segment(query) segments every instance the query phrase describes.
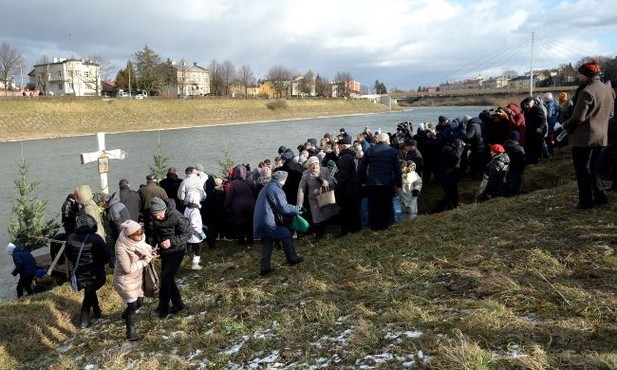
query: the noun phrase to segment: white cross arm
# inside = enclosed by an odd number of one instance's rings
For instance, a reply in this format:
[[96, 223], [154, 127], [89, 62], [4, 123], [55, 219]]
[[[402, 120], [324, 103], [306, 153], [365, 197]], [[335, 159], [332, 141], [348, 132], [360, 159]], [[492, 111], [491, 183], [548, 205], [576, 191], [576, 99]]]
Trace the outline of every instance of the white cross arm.
[[82, 153], [81, 156], [81, 164], [84, 164], [96, 161], [100, 158], [104, 156], [110, 159], [118, 159], [122, 160], [126, 158], [128, 154], [124, 150], [120, 149], [116, 149], [114, 150], [102, 150], [94, 152]]

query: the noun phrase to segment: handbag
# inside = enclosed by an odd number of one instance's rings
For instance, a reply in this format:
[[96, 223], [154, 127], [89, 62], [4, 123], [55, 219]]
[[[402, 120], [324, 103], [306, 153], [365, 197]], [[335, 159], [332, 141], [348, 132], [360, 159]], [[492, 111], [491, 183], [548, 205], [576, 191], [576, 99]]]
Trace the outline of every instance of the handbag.
[[308, 230], [309, 226], [309, 222], [303, 217], [301, 215], [297, 215], [292, 218], [290, 228], [293, 232], [294, 231], [301, 233], [305, 233]]
[[83, 248], [89, 236], [89, 234], [86, 236], [81, 244], [76, 261], [71, 273], [71, 286], [72, 290], [77, 291], [79, 291], [79, 287], [78, 280], [76, 274], [77, 267], [78, 267]]
[[144, 293], [144, 296], [149, 297], [155, 297], [159, 291], [160, 285], [160, 280], [159, 275], [155, 267], [152, 262], [145, 266], [143, 270], [142, 289]]
[[321, 208], [331, 205], [336, 204], [334, 189], [331, 187], [323, 187], [322, 185], [319, 192], [316, 197], [317, 199], [318, 207]]

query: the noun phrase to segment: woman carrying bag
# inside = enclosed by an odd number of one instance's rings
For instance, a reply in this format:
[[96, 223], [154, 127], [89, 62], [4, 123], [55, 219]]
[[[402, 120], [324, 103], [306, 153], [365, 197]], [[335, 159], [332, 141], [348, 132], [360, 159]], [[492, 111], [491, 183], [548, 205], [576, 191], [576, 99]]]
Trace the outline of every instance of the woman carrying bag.
[[121, 224], [122, 230], [115, 244], [116, 257], [116, 262], [114, 270], [114, 288], [127, 305], [126, 309], [123, 313], [126, 325], [126, 336], [129, 341], [135, 341], [141, 339], [135, 329], [135, 315], [143, 300], [144, 293], [142, 287], [143, 270], [151, 261], [155, 257], [152, 248], [145, 241], [144, 229], [136, 222], [132, 220], [128, 220]]
[[110, 251], [101, 236], [97, 234], [97, 222], [91, 215], [85, 214], [81, 214], [76, 221], [76, 225], [75, 232], [69, 235], [67, 239], [65, 253], [67, 257], [72, 263], [74, 271], [76, 286], [78, 290], [84, 289], [84, 296], [81, 309], [80, 320], [80, 326], [83, 330], [89, 326], [89, 318], [91, 308], [95, 318], [101, 318], [101, 311], [98, 300], [97, 292], [106, 282], [105, 266], [110, 260]]

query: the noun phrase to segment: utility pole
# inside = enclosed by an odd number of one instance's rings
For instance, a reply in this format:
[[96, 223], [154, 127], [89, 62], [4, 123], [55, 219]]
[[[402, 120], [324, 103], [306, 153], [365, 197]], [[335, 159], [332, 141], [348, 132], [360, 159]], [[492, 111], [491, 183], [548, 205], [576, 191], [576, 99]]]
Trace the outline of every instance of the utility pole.
[[530, 73], [530, 91], [529, 96], [533, 96], [534, 81], [533, 74], [534, 53], [534, 51], [535, 31], [532, 31], [531, 42], [531, 52]]
[[129, 97], [133, 96], [132, 95], [131, 90], [131, 66], [130, 61], [127, 62], [128, 78], [128, 83]]

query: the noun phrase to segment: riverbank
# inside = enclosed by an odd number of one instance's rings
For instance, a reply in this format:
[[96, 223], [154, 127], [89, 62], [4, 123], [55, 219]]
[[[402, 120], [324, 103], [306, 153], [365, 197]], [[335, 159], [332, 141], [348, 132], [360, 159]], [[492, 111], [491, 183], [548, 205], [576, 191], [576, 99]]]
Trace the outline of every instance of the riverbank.
[[140, 100], [117, 99], [23, 99], [0, 100], [0, 142], [77, 136], [101, 132], [116, 132], [139, 131], [238, 123], [295, 119], [357, 114], [379, 113], [389, 111], [384, 105], [375, 104], [367, 100], [321, 99], [286, 100], [284, 105], [271, 104], [274, 100], [214, 99], [176, 100], [148, 99]]

